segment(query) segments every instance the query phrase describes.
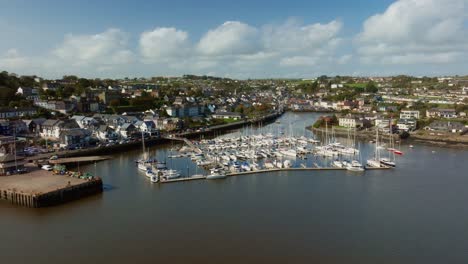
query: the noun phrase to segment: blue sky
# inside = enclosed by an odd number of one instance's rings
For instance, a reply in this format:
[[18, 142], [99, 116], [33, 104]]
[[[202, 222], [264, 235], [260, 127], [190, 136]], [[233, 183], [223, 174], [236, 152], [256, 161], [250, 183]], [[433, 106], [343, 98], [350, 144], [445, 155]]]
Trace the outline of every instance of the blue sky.
[[121, 77], [193, 74], [206, 74], [239, 78], [287, 77], [307, 78], [322, 74], [335, 75], [382, 75], [403, 74], [426, 75], [465, 74], [468, 64], [463, 58], [468, 56], [467, 11], [468, 0], [378, 0], [345, 1], [341, 0], [317, 1], [190, 1], [175, 0], [169, 1], [52, 1], [0, 0], [0, 35], [0, 69], [23, 74], [35, 74], [52, 78], [68, 74], [75, 74], [87, 77]]

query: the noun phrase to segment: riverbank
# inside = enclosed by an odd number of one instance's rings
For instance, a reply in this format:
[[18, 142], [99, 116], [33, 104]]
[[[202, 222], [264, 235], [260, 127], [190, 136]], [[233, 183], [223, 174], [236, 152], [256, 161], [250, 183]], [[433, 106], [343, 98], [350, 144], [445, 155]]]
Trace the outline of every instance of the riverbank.
[[[402, 143], [411, 144], [415, 143], [436, 146], [442, 147], [457, 148], [468, 148], [468, 136], [464, 136], [447, 134], [439, 135], [420, 134], [416, 133], [411, 133], [409, 137], [405, 139], [401, 139], [397, 134], [393, 134], [394, 140], [401, 140]], [[356, 138], [369, 141], [375, 140], [375, 131], [367, 130], [360, 130], [356, 132]], [[335, 136], [340, 137], [348, 137], [348, 130], [343, 128], [334, 128], [333, 131]], [[309, 126], [305, 128], [311, 131], [320, 136], [322, 133], [325, 134], [325, 128], [314, 128], [313, 126]], [[329, 128], [327, 132], [331, 133], [331, 128]], [[388, 134], [384, 136], [388, 139]]]

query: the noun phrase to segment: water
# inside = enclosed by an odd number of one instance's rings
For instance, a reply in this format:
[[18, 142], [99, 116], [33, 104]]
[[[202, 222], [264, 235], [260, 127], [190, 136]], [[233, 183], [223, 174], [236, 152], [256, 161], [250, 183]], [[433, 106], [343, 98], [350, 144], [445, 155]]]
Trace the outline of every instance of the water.
[[[17, 207], [4, 202], [0, 202], [0, 262], [5, 263], [154, 263], [162, 261], [177, 263], [386, 263], [468, 263], [468, 191], [468, 151], [416, 145], [413, 150], [402, 144], [405, 155], [397, 161], [398, 169], [385, 171], [367, 171], [361, 176], [341, 171], [272, 173], [234, 177], [221, 181], [200, 181], [159, 185], [151, 184], [143, 174], [138, 174], [133, 161], [142, 155], [139, 150], [114, 155], [115, 159], [88, 166], [84, 169], [102, 176], [107, 188], [103, 194], [60, 206], [35, 210]], [[288, 113], [281, 118], [281, 124], [271, 124], [262, 130], [292, 131], [299, 136], [306, 133], [303, 128], [311, 124], [318, 115]], [[195, 173], [195, 167], [186, 160], [178, 159], [166, 162], [184, 173]], [[172, 146], [150, 150], [161, 158]], [[363, 159], [371, 153], [373, 146], [363, 142]]]

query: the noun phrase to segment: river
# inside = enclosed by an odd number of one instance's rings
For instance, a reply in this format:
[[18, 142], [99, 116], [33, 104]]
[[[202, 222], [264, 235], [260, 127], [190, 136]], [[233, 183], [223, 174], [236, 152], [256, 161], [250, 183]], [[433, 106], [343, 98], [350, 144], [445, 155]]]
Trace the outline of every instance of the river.
[[[367, 171], [362, 175], [351, 174], [344, 171], [299, 171], [240, 176], [218, 181], [200, 181], [166, 184], [151, 184], [145, 176], [137, 172], [134, 161], [142, 155], [141, 150], [115, 154], [114, 159], [80, 167], [102, 177], [105, 184], [105, 193], [56, 207], [37, 209], [20, 208], [4, 202], [0, 202], [0, 263], [159, 263], [266, 263], [468, 263], [468, 151], [419, 145], [411, 149], [404, 144], [399, 148], [406, 154], [398, 158], [396, 170]], [[229, 135], [265, 131], [311, 135], [304, 127], [312, 124], [319, 115], [312, 113], [287, 113], [280, 118], [281, 124], [274, 123], [261, 128], [248, 128], [232, 131]], [[179, 169], [185, 174], [193, 174], [198, 171], [187, 159], [167, 160], [169, 166]], [[152, 147], [150, 152], [163, 159], [174, 145]], [[361, 145], [364, 161], [372, 152], [374, 145], [361, 141]]]

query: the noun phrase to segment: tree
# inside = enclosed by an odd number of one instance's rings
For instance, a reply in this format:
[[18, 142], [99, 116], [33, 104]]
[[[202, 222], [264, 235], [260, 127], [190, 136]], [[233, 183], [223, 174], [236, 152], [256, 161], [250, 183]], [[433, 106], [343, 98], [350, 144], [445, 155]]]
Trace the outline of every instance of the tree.
[[110, 101], [109, 106], [114, 108], [115, 107], [119, 106], [120, 104], [120, 100], [116, 99], [114, 99]]
[[371, 81], [366, 84], [365, 91], [369, 93], [377, 93], [378, 91], [378, 89], [374, 82]]

